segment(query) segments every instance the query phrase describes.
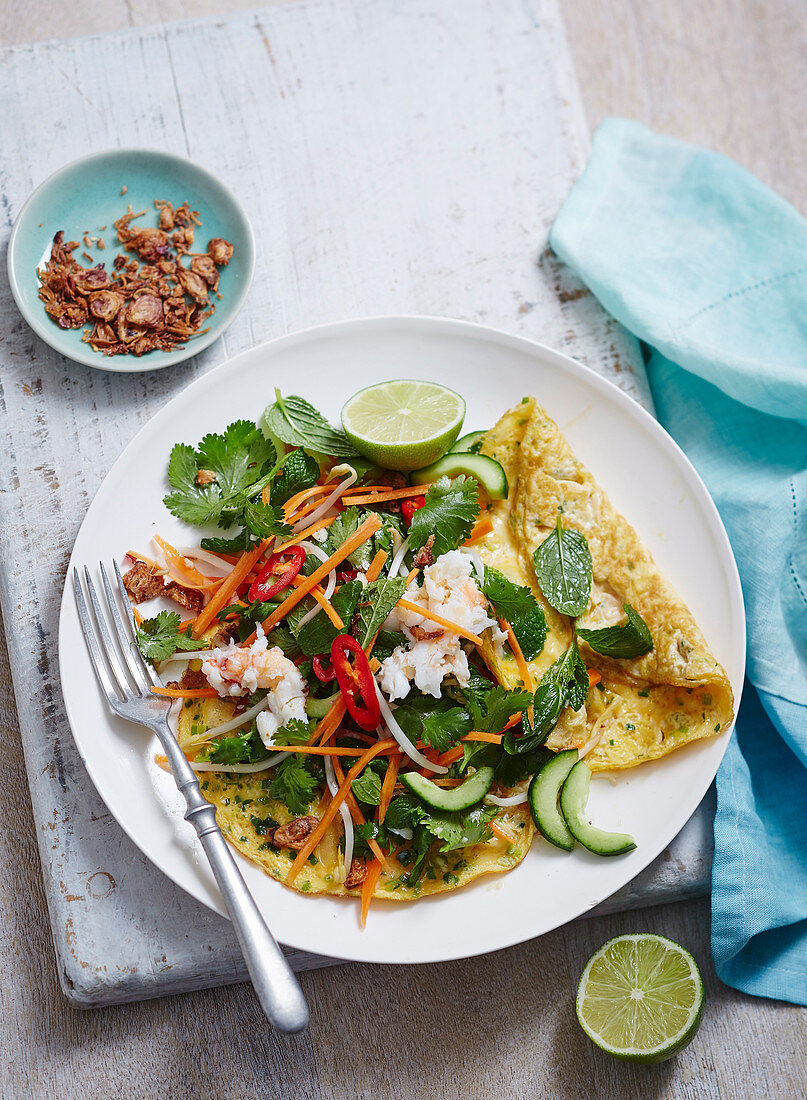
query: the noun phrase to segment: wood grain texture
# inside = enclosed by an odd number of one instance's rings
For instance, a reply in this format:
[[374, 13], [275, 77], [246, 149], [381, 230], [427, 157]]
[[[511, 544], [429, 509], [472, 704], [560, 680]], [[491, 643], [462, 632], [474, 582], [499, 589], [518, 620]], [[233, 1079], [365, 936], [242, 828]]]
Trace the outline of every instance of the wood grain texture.
[[[345, 967], [302, 977], [313, 1008], [311, 1040], [279, 1042], [268, 1035], [249, 988], [239, 986], [84, 1014], [66, 1006], [56, 982], [30, 811], [24, 794], [25, 776], [7, 666], [0, 652], [0, 753], [7, 781], [0, 802], [0, 845], [5, 873], [0, 879], [0, 954], [5, 978], [0, 989], [4, 1059], [0, 1065], [0, 1095], [46, 1097], [284, 1097], [486, 1097], [501, 1089], [516, 1097], [790, 1098], [805, 1095], [805, 1011], [741, 996], [717, 982], [708, 960], [708, 905], [703, 901], [580, 922], [535, 942], [482, 960], [427, 968]], [[793, 0], [753, 3], [719, 0], [712, 5], [656, 0], [568, 0], [563, 6], [590, 122], [610, 113], [628, 114], [735, 156], [805, 211], [804, 157], [807, 121], [803, 109], [807, 42], [802, 5]], [[634, 928], [651, 928], [689, 945], [703, 967], [708, 993], [706, 1017], [694, 1046], [672, 1064], [643, 1070], [612, 1062], [591, 1048], [576, 1026], [571, 1008], [577, 976], [588, 954], [609, 935]], [[4, 42], [24, 42], [192, 15], [211, 9], [180, 1], [118, 3], [112, 0], [51, 5], [41, 0], [7, 0], [0, 13]], [[245, 5], [217, 0], [216, 11], [234, 10]]]

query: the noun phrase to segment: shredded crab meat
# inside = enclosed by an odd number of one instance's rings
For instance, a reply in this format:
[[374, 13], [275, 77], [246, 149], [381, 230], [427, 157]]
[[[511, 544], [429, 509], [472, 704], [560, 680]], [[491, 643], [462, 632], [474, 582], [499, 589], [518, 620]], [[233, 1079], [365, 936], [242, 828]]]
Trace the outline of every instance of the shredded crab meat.
[[305, 681], [296, 666], [283, 653], [279, 647], [269, 647], [260, 623], [256, 630], [256, 639], [250, 647], [241, 647], [235, 643], [209, 651], [202, 663], [202, 671], [210, 685], [223, 697], [238, 697], [263, 689], [268, 690], [265, 708], [257, 715], [256, 724], [259, 735], [267, 748], [272, 747], [275, 732], [294, 719], [306, 721], [305, 700]]
[[[380, 686], [391, 700], [405, 698], [413, 681], [421, 691], [439, 698], [444, 677], [452, 673], [462, 687], [469, 683], [470, 674], [467, 657], [459, 635], [442, 627], [414, 611], [396, 607], [384, 623], [384, 630], [403, 631], [409, 644], [400, 646], [382, 662], [379, 677]], [[506, 637], [488, 611], [488, 603], [472, 576], [473, 560], [466, 551], [454, 550], [440, 556], [433, 564], [424, 569], [422, 586], [412, 585], [406, 591], [406, 600], [475, 634], [490, 630], [491, 639], [500, 652]]]

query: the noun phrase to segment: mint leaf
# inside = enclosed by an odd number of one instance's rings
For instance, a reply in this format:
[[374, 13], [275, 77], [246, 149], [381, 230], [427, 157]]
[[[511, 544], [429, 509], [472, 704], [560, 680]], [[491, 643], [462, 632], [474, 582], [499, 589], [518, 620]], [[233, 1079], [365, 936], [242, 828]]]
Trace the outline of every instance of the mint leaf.
[[[225, 529], [241, 521], [242, 526], [249, 526], [244, 514], [247, 503], [258, 497], [276, 458], [274, 447], [251, 422], [242, 420], [230, 424], [222, 434], [210, 433], [202, 439], [197, 450], [186, 444], [178, 444], [172, 449], [168, 466], [168, 481], [174, 491], [164, 498], [165, 505], [174, 515], [188, 523], [199, 525], [214, 523]], [[204, 471], [201, 485], [196, 482], [200, 471]]]
[[424, 812], [422, 804], [416, 797], [410, 794], [404, 794], [391, 800], [384, 819], [384, 824], [387, 828], [400, 830], [408, 828], [414, 828], [419, 822]]
[[378, 805], [380, 800], [382, 780], [374, 770], [367, 768], [356, 778], [352, 780], [352, 789], [355, 796], [358, 800], [368, 805]]
[[574, 641], [570, 646], [547, 670], [542, 678], [541, 683], [554, 682], [565, 688], [565, 705], [577, 710], [585, 703], [589, 689], [589, 684], [587, 670], [579, 651], [578, 645]]
[[271, 483], [270, 502], [273, 507], [279, 508], [294, 495], [316, 484], [320, 476], [320, 470], [318, 462], [304, 450], [298, 449], [289, 454], [281, 470]]
[[628, 619], [624, 624], [598, 629], [577, 628], [577, 634], [593, 651], [608, 657], [620, 659], [628, 659], [642, 656], [653, 649], [653, 639], [645, 621], [630, 604], [626, 603], [622, 605]]
[[357, 607], [360, 618], [360, 625], [357, 637], [362, 647], [367, 646], [399, 600], [403, 595], [406, 588], [406, 577], [380, 579], [367, 585], [364, 590]]
[[522, 718], [523, 736], [516, 738], [514, 731], [508, 731], [503, 738], [503, 746], [507, 754], [519, 754], [528, 753], [542, 746], [556, 725], [564, 708], [568, 706], [576, 710], [583, 706], [587, 698], [589, 687], [587, 671], [576, 642], [571, 645], [546, 671], [533, 697], [533, 716], [531, 724], [526, 708]]
[[[341, 633], [324, 613], [320, 613], [297, 631], [296, 636], [299, 645], [305, 655], [312, 656], [328, 652], [335, 637]], [[334, 608], [345, 624], [346, 631], [355, 613], [356, 606], [363, 593], [362, 583], [358, 580], [354, 580], [343, 585], [337, 590], [331, 601]]]
[[407, 645], [407, 637], [400, 631], [382, 631], [378, 634], [371, 655], [382, 661], [391, 655], [398, 646]]
[[283, 396], [276, 390], [276, 400], [264, 412], [263, 421], [270, 434], [288, 444], [299, 447], [307, 447], [319, 453], [339, 457], [351, 457], [355, 455], [355, 449], [341, 430], [333, 428], [324, 416], [308, 402], [296, 395]]
[[549, 604], [562, 614], [573, 617], [583, 614], [589, 603], [592, 580], [592, 560], [587, 541], [581, 533], [563, 527], [559, 516], [552, 532], [533, 553], [534, 570], [540, 587]]
[[208, 648], [210, 643], [190, 637], [190, 627], [183, 633], [178, 630], [181, 620], [177, 612], [161, 611], [156, 617], [144, 620], [136, 630], [136, 642], [143, 657], [152, 663], [166, 660], [177, 651], [192, 651]]
[[414, 512], [409, 530], [410, 545], [413, 550], [420, 549], [427, 541], [430, 535], [435, 535], [432, 551], [435, 558], [451, 550], [455, 549], [469, 537], [479, 510], [478, 482], [474, 479], [462, 474], [452, 480], [443, 476], [426, 491], [424, 506]]
[[551, 750], [541, 747], [514, 755], [502, 752], [495, 768], [495, 781], [505, 788], [510, 788], [515, 786], [524, 779], [537, 773], [546, 761], [554, 755]]
[[482, 588], [484, 594], [492, 604], [497, 614], [510, 624], [526, 660], [531, 660], [542, 652], [546, 640], [547, 628], [544, 612], [529, 588], [517, 585], [498, 570], [485, 566]]
[[293, 754], [277, 765], [269, 789], [269, 796], [284, 804], [292, 815], [297, 816], [305, 813], [319, 785], [319, 780], [311, 772], [303, 754]]

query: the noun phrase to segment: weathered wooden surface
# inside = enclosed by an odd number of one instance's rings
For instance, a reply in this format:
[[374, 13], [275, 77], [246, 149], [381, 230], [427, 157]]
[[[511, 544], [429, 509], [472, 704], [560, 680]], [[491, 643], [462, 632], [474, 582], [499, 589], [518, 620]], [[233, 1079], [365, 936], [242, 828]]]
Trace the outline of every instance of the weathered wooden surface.
[[[30, 810], [6, 666], [0, 657], [0, 682], [7, 688], [0, 712], [0, 752], [6, 780], [0, 806], [0, 840], [6, 873], [0, 881], [1, 952], [4, 980], [0, 988], [3, 1046], [0, 1095], [81, 1096], [374, 1097], [410, 1096], [487, 1097], [498, 1090], [514, 1096], [607, 1097], [791, 1097], [805, 1094], [804, 1013], [796, 1008], [744, 998], [716, 982], [708, 960], [708, 906], [702, 901], [580, 922], [536, 942], [472, 962], [396, 969], [353, 966], [303, 975], [314, 1013], [310, 1039], [280, 1043], [268, 1034], [249, 988], [237, 986], [86, 1014], [67, 1008], [56, 984]], [[673, 6], [657, 0], [636, 6], [626, 0], [578, 0], [564, 7], [592, 123], [606, 112], [623, 111], [736, 155], [804, 209], [803, 161], [807, 126], [803, 113], [805, 32], [800, 5], [778, 1], [765, 6], [722, 1], [706, 8], [689, 0]], [[588, 954], [609, 935], [632, 928], [652, 928], [689, 945], [703, 966], [710, 1002], [697, 1043], [673, 1064], [645, 1070], [610, 1062], [591, 1048], [578, 1029], [571, 1009], [576, 979]], [[0, 28], [21, 42], [195, 13], [204, 7], [176, 0], [125, 4], [110, 0], [56, 6], [12, 0], [0, 12]], [[19, 630], [24, 612], [13, 607], [9, 633]], [[243, 6], [218, 0], [216, 10]]]

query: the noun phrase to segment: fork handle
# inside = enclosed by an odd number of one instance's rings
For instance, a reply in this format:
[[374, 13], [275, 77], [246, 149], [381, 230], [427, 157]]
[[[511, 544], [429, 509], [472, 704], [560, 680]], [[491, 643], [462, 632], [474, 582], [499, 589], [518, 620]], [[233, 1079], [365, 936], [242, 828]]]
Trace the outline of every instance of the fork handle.
[[177, 776], [177, 784], [186, 801], [185, 819], [192, 823], [203, 847], [233, 923], [255, 991], [268, 1019], [275, 1029], [287, 1033], [299, 1032], [308, 1026], [309, 1010], [301, 988], [285, 957], [261, 915], [216, 821], [215, 807], [205, 799], [200, 790], [198, 780], [186, 763], [191, 778]]

